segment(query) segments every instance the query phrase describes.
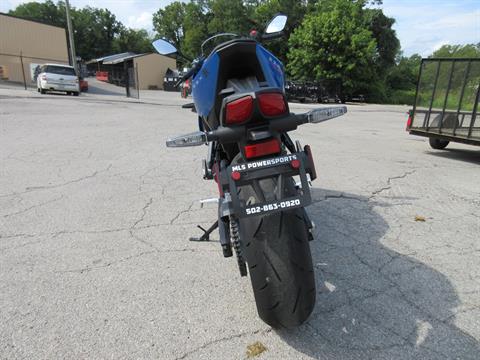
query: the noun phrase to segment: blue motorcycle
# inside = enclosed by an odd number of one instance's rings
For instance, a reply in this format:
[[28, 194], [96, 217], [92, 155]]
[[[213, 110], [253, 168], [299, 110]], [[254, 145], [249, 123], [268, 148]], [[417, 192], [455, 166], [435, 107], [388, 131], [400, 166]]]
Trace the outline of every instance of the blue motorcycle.
[[[294, 142], [287, 133], [303, 124], [321, 122], [344, 114], [347, 107], [319, 108], [304, 114], [295, 114], [290, 112], [284, 89], [285, 78], [283, 64], [275, 56], [262, 46], [260, 42], [281, 37], [287, 20], [286, 15], [280, 14], [273, 18], [262, 35], [253, 30], [248, 37], [225, 32], [208, 38], [202, 45], [202, 54], [208, 44], [224, 37], [231, 38], [213, 49], [208, 56], [201, 56], [193, 62], [191, 70], [183, 76], [180, 82], [190, 78], [194, 103], [192, 107], [198, 113], [199, 131], [169, 139], [166, 146], [173, 147], [208, 145], [208, 156], [203, 162], [204, 179], [214, 180], [218, 184], [219, 197], [211, 200], [218, 202], [218, 220], [199, 238], [190, 239], [199, 241], [208, 240], [211, 232], [218, 227], [224, 257], [231, 257], [235, 251], [241, 276], [246, 276], [248, 267], [259, 316], [270, 326], [291, 328], [302, 324], [314, 309], [316, 290], [309, 240], [313, 240], [314, 225], [304, 208], [311, 203], [310, 185], [317, 176], [310, 146], [301, 147], [299, 140]], [[169, 41], [160, 38], [152, 44], [160, 54], [170, 56], [183, 56]]]

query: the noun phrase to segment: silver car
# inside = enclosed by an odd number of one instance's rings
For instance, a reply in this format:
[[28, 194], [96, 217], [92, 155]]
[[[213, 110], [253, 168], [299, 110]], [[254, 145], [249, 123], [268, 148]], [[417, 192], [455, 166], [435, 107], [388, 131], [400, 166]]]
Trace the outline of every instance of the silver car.
[[37, 79], [37, 91], [44, 94], [48, 91], [60, 91], [78, 96], [80, 92], [79, 81], [72, 66], [57, 64], [45, 64], [41, 66]]

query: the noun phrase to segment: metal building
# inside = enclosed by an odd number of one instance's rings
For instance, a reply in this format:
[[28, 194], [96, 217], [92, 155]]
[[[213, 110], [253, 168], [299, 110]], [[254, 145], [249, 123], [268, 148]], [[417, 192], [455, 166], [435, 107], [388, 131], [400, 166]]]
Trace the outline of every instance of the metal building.
[[68, 53], [66, 32], [64, 28], [53, 26], [0, 13], [0, 80], [4, 80], [29, 84], [33, 84], [35, 77], [35, 70], [37, 66], [46, 63], [50, 63], [69, 64], [69, 57]]
[[103, 80], [125, 87], [127, 73], [132, 74], [129, 81], [131, 86], [134, 78], [138, 84], [138, 88], [142, 90], [155, 89], [163, 89], [164, 78], [168, 68], [176, 68], [176, 60], [172, 58], [157, 54], [136, 54], [129, 52], [107, 56], [87, 62], [88, 69], [102, 74]]

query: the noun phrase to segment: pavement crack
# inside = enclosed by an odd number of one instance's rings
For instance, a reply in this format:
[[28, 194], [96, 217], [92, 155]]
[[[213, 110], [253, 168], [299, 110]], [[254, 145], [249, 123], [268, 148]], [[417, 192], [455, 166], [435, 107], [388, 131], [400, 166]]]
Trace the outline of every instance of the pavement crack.
[[178, 220], [178, 219], [181, 215], [190, 211], [195, 203], [194, 200], [187, 209], [179, 211], [175, 217], [171, 219], [169, 224], [172, 225], [173, 225], [176, 220]]
[[134, 222], [130, 229], [132, 229], [136, 228], [137, 225], [143, 221], [147, 213], [147, 209], [151, 206], [153, 202], [153, 198], [151, 197], [142, 209], [142, 214], [140, 218]]
[[25, 213], [33, 209], [44, 206], [51, 203], [58, 201], [64, 198], [64, 195], [60, 195], [62, 196], [43, 202], [35, 205], [33, 205], [22, 210], [20, 210], [16, 212], [4, 215], [2, 216], [5, 218]]
[[337, 195], [326, 195], [321, 199], [317, 199], [312, 201], [312, 203], [317, 203], [331, 199], [342, 199], [353, 200], [361, 202], [366, 202], [369, 200], [357, 197], [345, 195], [344, 193], [341, 193]]
[[413, 170], [411, 171], [407, 171], [402, 174], [403, 175], [388, 177], [387, 182], [386, 186], [385, 186], [373, 191], [368, 199], [369, 200], [370, 200], [376, 196], [387, 190], [391, 189], [392, 184], [392, 180], [403, 179], [410, 175], [414, 174], [417, 170]]
[[52, 189], [63, 187], [71, 184], [81, 182], [95, 177], [99, 174], [110, 170], [113, 164], [111, 164], [103, 170], [95, 170], [92, 174], [88, 175], [59, 184], [47, 185], [36, 186], [26, 187], [24, 192], [15, 192], [10, 194], [6, 194], [0, 195], [0, 198], [4, 197], [17, 196], [17, 195], [29, 193], [34, 191]]

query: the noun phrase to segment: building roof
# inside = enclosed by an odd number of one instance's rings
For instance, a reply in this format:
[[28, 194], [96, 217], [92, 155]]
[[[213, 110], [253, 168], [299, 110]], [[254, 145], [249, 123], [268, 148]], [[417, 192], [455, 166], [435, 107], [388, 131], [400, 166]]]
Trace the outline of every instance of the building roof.
[[87, 64], [98, 63], [102, 63], [106, 65], [113, 65], [121, 63], [125, 61], [130, 60], [137, 57], [140, 57], [152, 54], [153, 53], [148, 53], [138, 54], [131, 52], [125, 52], [123, 53], [115, 54], [93, 59], [87, 62]]
[[1, 15], [17, 19], [25, 21], [28, 21], [40, 24], [57, 28], [65, 30], [65, 28], [60, 26], [52, 25], [44, 21], [35, 20], [27, 18], [9, 14], [1, 12], [0, 11], [0, 15]]
[[113, 59], [105, 59], [103, 60], [103, 64], [109, 64], [111, 65], [120, 63], [134, 58], [139, 57], [146, 55], [147, 54], [133, 54], [133, 53], [129, 55], [120, 56]]
[[91, 60], [87, 62], [87, 64], [94, 63], [102, 62], [107, 61], [113, 60], [120, 57], [131, 55], [135, 54], [131, 52], [125, 52], [123, 53], [115, 54], [102, 57], [94, 59], [91, 59]]

